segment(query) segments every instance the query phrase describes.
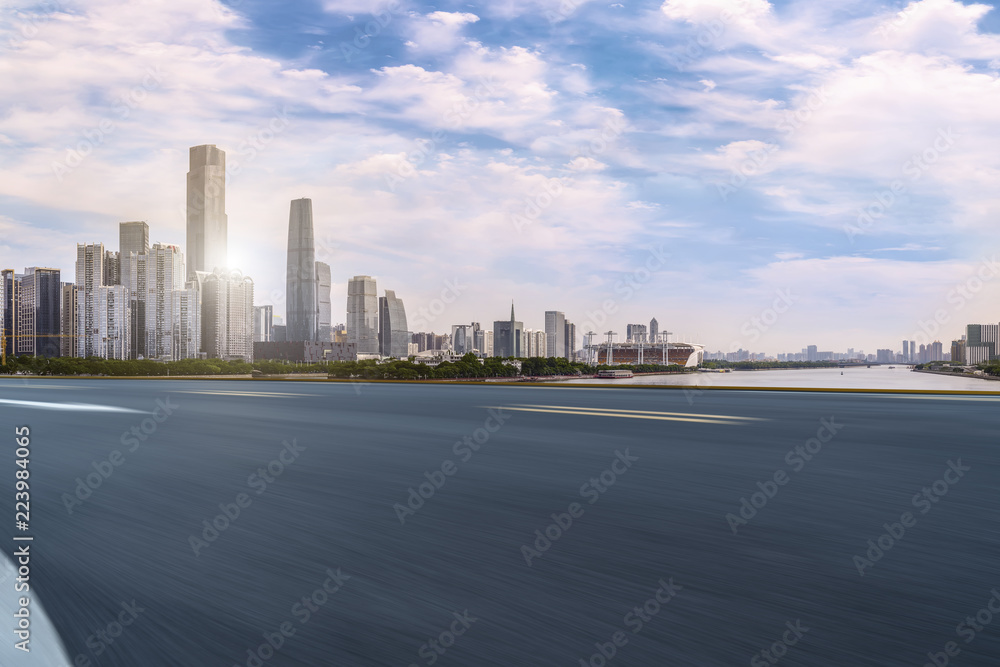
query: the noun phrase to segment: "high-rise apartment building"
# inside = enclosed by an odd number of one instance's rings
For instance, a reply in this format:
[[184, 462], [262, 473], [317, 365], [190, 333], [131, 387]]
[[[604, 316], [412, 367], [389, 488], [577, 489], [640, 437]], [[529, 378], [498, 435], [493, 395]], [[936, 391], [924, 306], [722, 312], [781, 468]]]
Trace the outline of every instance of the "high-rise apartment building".
[[355, 276], [348, 282], [347, 319], [348, 344], [354, 344], [358, 354], [379, 354], [378, 330], [379, 316], [376, 280], [369, 276]]
[[216, 268], [228, 267], [228, 220], [226, 212], [225, 190], [226, 154], [214, 145], [203, 145], [189, 148], [189, 171], [187, 175], [187, 226], [186, 243], [188, 280], [194, 278], [196, 272], [212, 273]]
[[211, 273], [199, 272], [195, 276], [201, 302], [201, 342], [204, 351], [208, 357], [253, 362], [253, 296], [254, 288], [253, 281], [239, 271], [218, 268]]
[[545, 311], [545, 331], [547, 339], [546, 344], [547, 355], [551, 357], [566, 357], [566, 353], [565, 324], [566, 322], [564, 313], [559, 311]]
[[317, 287], [318, 332], [317, 340], [321, 342], [332, 342], [332, 315], [331, 288], [332, 282], [330, 265], [317, 260], [316, 265]]
[[172, 360], [199, 358], [202, 354], [201, 335], [201, 293], [197, 286], [197, 281], [190, 281], [184, 288], [172, 291]]
[[132, 254], [136, 265], [136, 274], [141, 266], [144, 270], [143, 291], [139, 293], [140, 298], [132, 298], [133, 308], [141, 308], [142, 329], [141, 333], [144, 340], [141, 346], [141, 353], [145, 358], [170, 360], [174, 358], [173, 347], [173, 332], [175, 321], [173, 310], [174, 304], [173, 292], [183, 288], [185, 274], [183, 255], [176, 245], [156, 244], [144, 254]]
[[406, 359], [408, 355], [408, 344], [410, 340], [404, 306], [402, 300], [396, 297], [394, 291], [385, 290], [385, 296], [379, 298], [379, 330], [378, 334], [379, 346], [379, 354], [383, 356], [394, 357], [398, 359]]
[[571, 362], [576, 360], [576, 346], [577, 338], [576, 325], [569, 321], [565, 321], [565, 337], [566, 351], [565, 358]]
[[99, 356], [107, 359], [122, 360], [129, 359], [131, 353], [129, 346], [131, 335], [131, 312], [128, 288], [120, 285], [114, 286], [99, 286], [88, 300], [93, 300], [93, 317], [94, 331], [86, 334], [92, 348], [86, 356]]
[[286, 336], [289, 341], [316, 342], [318, 329], [318, 306], [314, 232], [311, 199], [304, 198], [291, 201], [288, 229], [286, 276]]
[[103, 356], [106, 346], [102, 347], [96, 298], [98, 289], [103, 287], [105, 253], [103, 244], [77, 244], [76, 277], [75, 283], [78, 290], [77, 325], [77, 357]]
[[104, 253], [103, 276], [103, 284], [110, 286], [122, 284], [121, 263], [120, 252], [106, 250]]
[[967, 364], [974, 365], [990, 361], [998, 356], [998, 341], [1000, 341], [1000, 325], [991, 324], [987, 325], [971, 324], [966, 326], [966, 340], [965, 355]]

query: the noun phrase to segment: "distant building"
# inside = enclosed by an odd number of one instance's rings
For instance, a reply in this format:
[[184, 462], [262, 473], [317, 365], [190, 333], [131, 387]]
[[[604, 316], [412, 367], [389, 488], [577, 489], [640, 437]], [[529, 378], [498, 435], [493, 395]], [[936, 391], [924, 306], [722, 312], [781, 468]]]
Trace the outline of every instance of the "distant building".
[[[133, 309], [140, 309], [141, 317], [136, 315], [135, 320], [143, 322], [140, 333], [133, 337], [138, 340], [141, 336], [144, 340], [138, 353], [146, 358], [169, 360], [174, 359], [174, 328], [176, 321], [174, 313], [174, 292], [184, 289], [185, 275], [184, 258], [178, 246], [157, 243], [144, 254], [137, 255], [131, 252], [133, 262], [145, 272], [144, 289], [138, 298], [131, 298]], [[129, 269], [132, 274], [138, 273]]]
[[287, 342], [286, 328], [284, 325], [276, 324], [272, 328], [272, 333], [273, 337], [271, 342]]
[[565, 323], [565, 334], [564, 336], [566, 349], [565, 358], [569, 361], [576, 361], [576, 346], [577, 340], [576, 325], [568, 320]]
[[332, 331], [331, 327], [332, 319], [331, 287], [332, 282], [330, 265], [318, 260], [315, 264], [317, 279], [318, 326], [317, 341], [322, 342], [332, 342]]
[[515, 320], [514, 307], [512, 303], [510, 320], [495, 321], [493, 329], [493, 356], [505, 358], [509, 357], [520, 358], [524, 356], [521, 347], [523, 323]]
[[545, 327], [547, 356], [554, 357], [567, 357], [566, 322], [564, 313], [560, 311], [545, 311]]
[[62, 283], [61, 290], [60, 323], [60, 354], [64, 357], [74, 357], [77, 353], [77, 326], [78, 288], [72, 283]]
[[78, 293], [77, 320], [77, 357], [104, 356], [105, 347], [101, 343], [97, 302], [97, 290], [103, 287], [105, 251], [102, 243], [94, 244], [78, 244], [75, 270]]
[[400, 359], [406, 359], [409, 351], [408, 345], [410, 341], [404, 306], [402, 300], [396, 297], [394, 291], [385, 290], [385, 296], [379, 298], [379, 323], [378, 338], [380, 355]]
[[172, 304], [171, 314], [172, 318], [172, 360], [199, 358], [203, 355], [201, 340], [201, 310], [200, 292], [195, 281], [191, 281], [186, 284], [185, 289], [173, 290], [171, 294]]
[[594, 346], [597, 365], [639, 364], [641, 363], [666, 365], [673, 364], [689, 367], [694, 367], [703, 363], [705, 355], [703, 346], [699, 345], [683, 343], [674, 343], [652, 347], [644, 344], [634, 343], [619, 343], [611, 345], [607, 343], [603, 343]]
[[462, 355], [471, 352], [477, 352], [481, 353], [483, 340], [482, 333], [479, 323], [474, 322], [468, 325], [453, 325], [451, 334], [452, 348], [455, 354]]
[[1000, 325], [991, 324], [987, 325], [971, 324], [966, 326], [966, 340], [965, 353], [966, 363], [970, 365], [976, 365], [990, 361], [998, 357], [998, 341], [1000, 341]]
[[[119, 222], [119, 252], [117, 256], [119, 279], [113, 282], [105, 281], [105, 285], [122, 285], [128, 287], [131, 313], [129, 349], [131, 359], [157, 357], [157, 349], [163, 347], [163, 341], [155, 342], [157, 333], [154, 319], [152, 331], [147, 335], [146, 305], [152, 291], [154, 298], [159, 295], [160, 315], [169, 314], [172, 301], [170, 294], [174, 284], [167, 285], [164, 293], [162, 282], [158, 282], [156, 274], [150, 276], [147, 270], [150, 249], [148, 223], [141, 221]], [[176, 252], [180, 270], [183, 270], [183, 261], [178, 246], [167, 246]], [[169, 335], [169, 316], [160, 328], [159, 333]], [[184, 282], [184, 275], [179, 275], [176, 283], [178, 287]], [[151, 342], [156, 349], [147, 352], [147, 346]], [[168, 357], [170, 344], [166, 342]], [[109, 262], [105, 262], [106, 275]], [[159, 286], [161, 291], [155, 294]]]
[[218, 268], [211, 273], [197, 272], [196, 282], [200, 295], [202, 310], [201, 334], [203, 350], [208, 357], [229, 360], [237, 359], [253, 362], [253, 281], [239, 271]]
[[104, 252], [103, 275], [103, 284], [110, 286], [122, 284], [121, 275], [121, 270], [120, 253], [113, 251], [107, 250]]
[[101, 286], [96, 288], [93, 298], [94, 317], [93, 321], [94, 327], [93, 332], [89, 332], [87, 337], [91, 342], [92, 351], [87, 356], [96, 356], [116, 360], [125, 360], [130, 358], [131, 318], [130, 300], [128, 290], [125, 286]]
[[649, 341], [652, 343], [659, 343], [659, 327], [657, 319], [655, 317], [650, 321], [649, 328]]
[[627, 327], [627, 342], [636, 343], [647, 343], [647, 329], [646, 325], [640, 324], [629, 324]]
[[313, 224], [312, 203], [310, 199], [304, 198], [291, 201], [288, 228], [286, 283], [286, 335], [289, 340], [315, 342], [318, 336], [318, 321], [319, 299], [317, 293], [318, 285], [316, 271], [314, 231]]
[[379, 314], [376, 281], [369, 276], [356, 276], [349, 281], [348, 286], [347, 314], [348, 318], [347, 325], [348, 342], [353, 343], [358, 354], [378, 354], [379, 350], [378, 331]]
[[962, 364], [966, 364], [965, 347], [965, 340], [954, 340], [951, 344], [951, 361], [957, 363]]
[[254, 342], [271, 342], [273, 335], [272, 329], [273, 325], [273, 305], [254, 306]]
[[529, 330], [525, 332], [525, 344], [521, 347], [525, 352], [525, 357], [540, 357], [544, 358], [555, 355], [549, 354], [547, 349], [548, 333], [544, 330]]
[[291, 341], [281, 342], [273, 341], [271, 342], [256, 342], [253, 346], [253, 354], [255, 359], [262, 360], [287, 361], [297, 363], [315, 363], [327, 361], [352, 361], [356, 359], [357, 353], [352, 343], [338, 343], [327, 341], [312, 342], [300, 341]]
[[215, 269], [228, 266], [228, 220], [226, 212], [225, 182], [226, 176], [226, 154], [214, 145], [201, 145], [189, 149], [189, 171], [187, 175], [187, 225], [186, 232], [187, 276], [189, 280], [194, 279], [197, 272], [212, 273]]
[[54, 357], [60, 356], [60, 302], [61, 298], [60, 273], [59, 269], [31, 267], [26, 269], [24, 274], [18, 275], [11, 270], [4, 270], [0, 279], [3, 289], [3, 301], [1, 322], [5, 339], [6, 353], [12, 357], [20, 355]]

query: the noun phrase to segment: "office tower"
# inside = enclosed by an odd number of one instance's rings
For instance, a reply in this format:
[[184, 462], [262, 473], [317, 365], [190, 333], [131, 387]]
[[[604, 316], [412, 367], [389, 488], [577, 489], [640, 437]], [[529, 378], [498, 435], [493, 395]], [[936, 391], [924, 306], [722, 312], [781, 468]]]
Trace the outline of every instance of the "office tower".
[[125, 263], [128, 267], [128, 273], [121, 276], [121, 285], [128, 288], [129, 310], [131, 319], [130, 324], [129, 359], [146, 358], [146, 322], [145, 307], [149, 289], [152, 285], [147, 286], [147, 254], [130, 253], [129, 261]]
[[273, 335], [272, 329], [273, 325], [273, 305], [254, 306], [254, 342], [271, 342]]
[[904, 362], [909, 362], [911, 359], [911, 357], [909, 345], [909, 341], [904, 339], [902, 342], [903, 343], [902, 350], [902, 356]]
[[394, 291], [386, 290], [385, 295], [379, 299], [379, 355], [402, 359], [406, 359], [408, 355], [409, 336], [404, 306], [402, 300], [396, 297]]
[[200, 271], [195, 276], [201, 302], [201, 344], [208, 358], [253, 362], [253, 294], [254, 290], [253, 281], [239, 271], [219, 268], [210, 273]]
[[78, 289], [74, 283], [62, 283], [61, 287], [60, 324], [60, 356], [67, 357], [74, 357], [77, 353], [77, 325]]
[[103, 286], [105, 253], [103, 243], [95, 244], [78, 244], [76, 265], [75, 269], [76, 277], [75, 283], [78, 290], [77, 329], [78, 335], [76, 357], [104, 356], [101, 352], [101, 340], [99, 334], [97, 306], [96, 302], [97, 290]]
[[480, 356], [484, 356], [486, 353], [486, 331], [482, 329], [478, 322], [472, 322], [473, 332], [473, 350]]
[[565, 358], [571, 362], [576, 360], [576, 328], [575, 324], [569, 321], [565, 321], [565, 332], [564, 336], [566, 343], [566, 353]]
[[289, 341], [316, 342], [318, 327], [318, 302], [313, 220], [311, 199], [304, 198], [291, 201], [288, 230], [286, 277], [286, 335]]
[[452, 333], [452, 349], [455, 354], [462, 355], [468, 352], [472, 348], [471, 335], [471, 327], [468, 325], [452, 325], [451, 329]]
[[95, 328], [92, 334], [87, 332], [93, 348], [86, 356], [98, 356], [106, 359], [123, 360], [129, 359], [131, 353], [129, 346], [131, 335], [131, 312], [128, 288], [120, 285], [114, 286], [99, 286], [88, 300], [93, 300], [93, 320]]
[[273, 324], [272, 330], [273, 342], [287, 342], [286, 331], [285, 325]]
[[649, 328], [649, 342], [654, 344], [659, 342], [659, 327], [657, 319], [655, 317], [650, 321]]
[[[183, 255], [176, 245], [156, 244], [144, 254], [131, 253], [136, 267], [136, 274], [140, 265], [145, 271], [144, 289], [138, 298], [132, 298], [133, 309], [142, 309], [135, 319], [142, 322], [141, 335], [144, 339], [140, 349], [144, 358], [169, 360], [174, 358], [173, 348], [173, 338], [175, 319], [173, 312], [174, 304], [173, 292], [183, 289], [185, 273]], [[141, 334], [136, 334], [137, 340]]]
[[14, 334], [17, 338], [16, 353], [44, 357], [60, 357], [60, 302], [61, 294], [59, 269], [32, 267], [26, 269], [24, 275], [19, 278], [20, 285], [15, 291], [16, 302], [15, 307]]
[[510, 319], [505, 321], [494, 321], [493, 334], [493, 356], [500, 357], [511, 357], [520, 358], [522, 354], [521, 344], [523, 328], [523, 323], [515, 320], [514, 307], [512, 302]]
[[318, 329], [317, 340], [321, 342], [332, 342], [332, 332], [331, 328], [332, 318], [331, 287], [331, 269], [329, 265], [323, 262], [317, 261], [315, 265], [317, 278], [317, 307]]
[[565, 316], [563, 312], [557, 311], [545, 311], [545, 321], [546, 345], [547, 355], [553, 357], [566, 357], [567, 348], [565, 334]]
[[806, 350], [807, 360], [811, 362], [817, 361], [819, 357], [818, 354], [818, 347], [814, 345], [809, 345]]
[[378, 332], [379, 316], [376, 280], [368, 276], [356, 276], [350, 280], [348, 285], [347, 322], [348, 344], [354, 344], [358, 354], [379, 354]]
[[1000, 340], [1000, 325], [987, 325], [969, 324], [966, 329], [966, 339], [965, 356], [967, 365], [975, 365], [987, 362], [997, 357], [998, 353], [998, 340]]
[[195, 281], [191, 281], [182, 289], [175, 290], [171, 293], [172, 305], [171, 311], [172, 345], [171, 355], [173, 360], [200, 358], [202, 348], [201, 341], [201, 311], [200, 292]]
[[122, 281], [120, 252], [110, 251], [104, 251], [103, 280], [103, 285], [121, 285]]
[[211, 273], [217, 268], [227, 267], [227, 232], [228, 224], [225, 201], [225, 152], [212, 145], [204, 145], [189, 148], [189, 171], [187, 175], [187, 227], [186, 242], [188, 279], [194, 279], [196, 271]]

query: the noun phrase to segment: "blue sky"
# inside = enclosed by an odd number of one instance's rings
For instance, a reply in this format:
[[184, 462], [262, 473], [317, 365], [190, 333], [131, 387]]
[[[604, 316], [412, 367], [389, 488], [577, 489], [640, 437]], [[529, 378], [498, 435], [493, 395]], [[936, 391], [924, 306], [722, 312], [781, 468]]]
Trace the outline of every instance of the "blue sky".
[[[951, 341], [967, 323], [1000, 321], [1000, 284], [992, 262], [1000, 237], [1000, 131], [1000, 17], [991, 4], [930, 0], [911, 3], [679, 0], [610, 3], [597, 0], [509, 0], [480, 4], [326, 0], [319, 2], [156, 0], [137, 4], [91, 0], [44, 4], [0, 2], [0, 259], [5, 268], [56, 265], [72, 280], [75, 243], [101, 241], [116, 250], [119, 220], [148, 220], [153, 240], [184, 245], [184, 189], [188, 147], [213, 142], [228, 152], [230, 264], [254, 277], [258, 301], [283, 310], [284, 251], [290, 199], [313, 198], [320, 258], [333, 266], [335, 319], [346, 302], [346, 281], [355, 274], [371, 274], [405, 301], [413, 330], [449, 331], [451, 324], [504, 318], [512, 298], [527, 327], [542, 328], [544, 310], [560, 309], [583, 330], [619, 331], [655, 316], [669, 331], [717, 350], [794, 351], [813, 343], [824, 349], [899, 347], [902, 339]], [[458, 295], [442, 309], [435, 301], [457, 281]]]

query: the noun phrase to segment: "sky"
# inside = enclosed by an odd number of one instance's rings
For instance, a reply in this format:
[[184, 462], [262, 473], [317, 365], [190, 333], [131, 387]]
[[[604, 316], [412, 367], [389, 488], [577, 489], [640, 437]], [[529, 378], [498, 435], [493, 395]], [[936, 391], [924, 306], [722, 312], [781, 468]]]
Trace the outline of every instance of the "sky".
[[366, 274], [404, 300], [411, 331], [449, 332], [452, 324], [507, 319], [512, 299], [526, 328], [543, 329], [545, 310], [561, 310], [583, 332], [617, 332], [655, 317], [672, 339], [705, 344], [710, 351], [796, 352], [810, 344], [831, 351], [901, 349], [903, 340], [951, 342], [970, 323], [1000, 322], [1000, 15], [993, 4], [934, 0], [904, 3], [726, 0], [606, 1], [598, 0], [501, 0], [485, 3], [338, 0], [271, 2], [260, 0], [49, 1], [43, 4], [0, 1], [0, 269], [52, 265], [73, 281], [76, 244], [100, 242], [117, 251], [118, 221], [147, 220], [152, 242], [185, 245], [185, 189], [189, 147], [212, 143], [226, 151], [230, 265], [253, 277], [256, 301], [283, 313], [289, 202], [302, 196], [313, 199], [318, 259], [332, 265], [334, 322], [345, 321], [347, 280]]

